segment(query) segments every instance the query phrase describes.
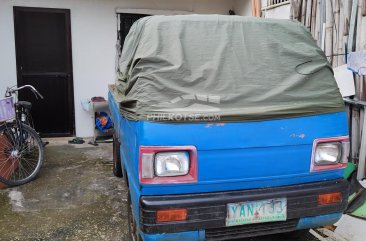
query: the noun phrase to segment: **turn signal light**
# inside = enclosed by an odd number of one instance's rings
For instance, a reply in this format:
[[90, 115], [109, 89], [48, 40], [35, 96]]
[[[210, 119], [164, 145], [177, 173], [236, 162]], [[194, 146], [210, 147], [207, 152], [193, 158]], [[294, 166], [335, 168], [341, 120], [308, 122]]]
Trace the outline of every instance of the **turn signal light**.
[[187, 219], [187, 209], [171, 209], [167, 210], [158, 210], [156, 213], [156, 221], [159, 222], [166, 222], [179, 221], [183, 221]]
[[323, 205], [335, 203], [340, 203], [342, 200], [342, 193], [340, 192], [336, 192], [332, 193], [320, 194], [318, 197], [318, 203], [319, 205]]

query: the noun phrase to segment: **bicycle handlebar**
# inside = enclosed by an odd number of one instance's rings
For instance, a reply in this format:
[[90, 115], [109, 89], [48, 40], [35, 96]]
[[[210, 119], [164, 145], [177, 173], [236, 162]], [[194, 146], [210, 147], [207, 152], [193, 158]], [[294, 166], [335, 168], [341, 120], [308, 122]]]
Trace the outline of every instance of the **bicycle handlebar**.
[[44, 97], [31, 85], [23, 85], [23, 86], [16, 88], [12, 87], [14, 88], [7, 88], [7, 90], [5, 96], [10, 96], [16, 92], [17, 92], [22, 89], [27, 88], [28, 88], [32, 91], [36, 98], [41, 97], [39, 98], [44, 99]]

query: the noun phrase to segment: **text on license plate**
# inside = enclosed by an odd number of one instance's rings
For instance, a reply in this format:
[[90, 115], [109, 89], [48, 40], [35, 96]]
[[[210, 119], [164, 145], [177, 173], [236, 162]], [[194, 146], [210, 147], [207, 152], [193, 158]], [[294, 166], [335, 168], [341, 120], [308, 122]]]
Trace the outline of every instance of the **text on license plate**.
[[287, 217], [287, 198], [277, 198], [275, 199], [271, 199], [258, 201], [254, 201], [238, 203], [233, 203], [227, 204], [227, 211], [226, 226], [230, 226], [248, 224], [266, 222], [285, 221]]

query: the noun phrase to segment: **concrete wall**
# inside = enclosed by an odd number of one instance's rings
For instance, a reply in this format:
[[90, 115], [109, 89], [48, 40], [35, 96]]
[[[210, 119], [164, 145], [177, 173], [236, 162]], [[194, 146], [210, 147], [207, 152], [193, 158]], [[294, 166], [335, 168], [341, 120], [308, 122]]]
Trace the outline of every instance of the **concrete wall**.
[[91, 115], [82, 110], [80, 100], [94, 96], [103, 96], [107, 97], [107, 87], [108, 83], [113, 83], [115, 78], [115, 47], [117, 32], [116, 9], [139, 9], [174, 10], [189, 11], [193, 13], [210, 13], [227, 14], [229, 9], [233, 8], [233, 0], [118, 0], [0, 0], [0, 94], [4, 93], [6, 86], [16, 85], [16, 64], [14, 35], [13, 12], [13, 6], [41, 7], [56, 8], [65, 8], [71, 10], [71, 20], [73, 63], [76, 134], [78, 136], [92, 136], [93, 132], [93, 121]]
[[234, 0], [234, 10], [237, 15], [248, 16], [252, 16], [251, 4], [251, 0]]
[[285, 19], [289, 19], [290, 15], [290, 3], [278, 6], [279, 7], [271, 8], [267, 9], [267, 0], [261, 0], [262, 16], [265, 18]]

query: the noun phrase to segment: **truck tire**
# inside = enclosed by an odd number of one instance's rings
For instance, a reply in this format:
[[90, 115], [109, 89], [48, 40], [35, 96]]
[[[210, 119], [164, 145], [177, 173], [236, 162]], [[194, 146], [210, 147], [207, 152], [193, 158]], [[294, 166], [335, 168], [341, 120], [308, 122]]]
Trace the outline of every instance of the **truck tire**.
[[130, 192], [128, 189], [127, 205], [128, 211], [128, 236], [130, 241], [142, 241], [142, 239], [138, 232], [136, 223], [133, 215], [132, 206], [132, 202]]
[[123, 177], [123, 173], [121, 163], [120, 148], [120, 144], [114, 133], [113, 136], [113, 172], [114, 176], [119, 177], [119, 178]]

